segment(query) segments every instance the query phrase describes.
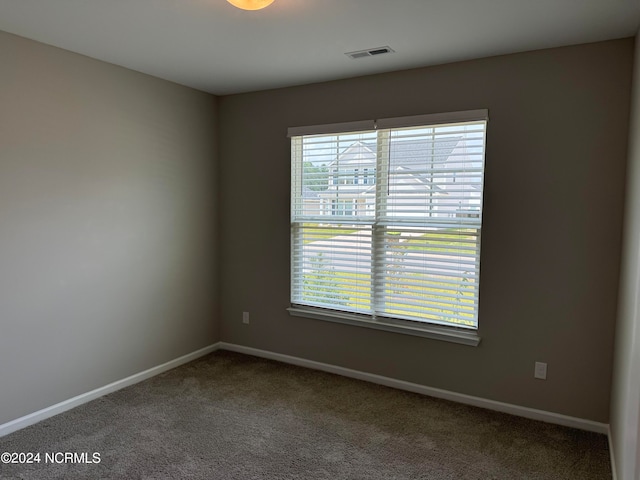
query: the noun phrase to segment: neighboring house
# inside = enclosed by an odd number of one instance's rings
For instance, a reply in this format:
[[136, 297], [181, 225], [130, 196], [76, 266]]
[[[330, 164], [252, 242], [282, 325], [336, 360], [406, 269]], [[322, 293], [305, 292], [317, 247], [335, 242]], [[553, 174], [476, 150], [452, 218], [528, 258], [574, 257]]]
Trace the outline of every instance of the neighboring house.
[[[461, 137], [452, 137], [447, 139], [438, 139], [435, 143], [426, 139], [403, 141], [392, 141], [390, 145], [389, 160], [390, 189], [388, 199], [389, 213], [393, 216], [410, 216], [417, 212], [424, 212], [426, 205], [432, 205], [432, 216], [449, 218], [478, 216], [481, 200], [480, 176], [469, 172], [475, 166], [467, 152], [466, 141]], [[334, 161], [327, 165], [327, 188], [319, 191], [304, 190], [305, 214], [336, 216], [374, 216], [377, 171], [375, 143], [355, 141]], [[415, 198], [415, 205], [394, 205], [394, 193], [407, 197]], [[478, 178], [477, 187], [473, 183], [473, 176]], [[463, 176], [465, 181], [460, 182]]]
[[303, 190], [302, 194], [303, 198], [303, 215], [310, 216], [316, 216], [325, 214], [322, 208], [322, 201], [319, 196], [318, 192], [311, 189], [307, 186], [303, 186]]
[[375, 144], [368, 144], [357, 140], [351, 145], [333, 162], [328, 165], [328, 187], [326, 191], [320, 192], [319, 196], [322, 202], [322, 214], [327, 215], [355, 216], [360, 215], [373, 215], [375, 202], [376, 160]]

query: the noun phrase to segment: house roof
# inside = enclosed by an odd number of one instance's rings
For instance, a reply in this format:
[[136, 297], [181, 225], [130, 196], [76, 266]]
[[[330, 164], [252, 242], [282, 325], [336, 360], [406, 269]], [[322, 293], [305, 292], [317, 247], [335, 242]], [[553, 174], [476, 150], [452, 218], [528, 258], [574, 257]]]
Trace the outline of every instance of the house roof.
[[318, 198], [320, 193], [311, 189], [307, 186], [303, 186], [302, 191], [302, 197], [305, 198]]
[[375, 165], [376, 159], [376, 146], [375, 142], [370, 142], [356, 141], [351, 144], [339, 155], [338, 159], [330, 163], [329, 166], [335, 166], [336, 164], [343, 165], [351, 165], [355, 164], [360, 165], [364, 165], [368, 164]]
[[[389, 172], [395, 173], [392, 184], [392, 188], [397, 188], [407, 191], [407, 189], [414, 190], [418, 193], [427, 190], [444, 195], [448, 194], [446, 186], [439, 185], [429, 173], [425, 172], [425, 164], [432, 163], [448, 164], [453, 168], [458, 168], [463, 161], [458, 157], [451, 156], [464, 138], [460, 135], [437, 139], [433, 141], [423, 138], [393, 141], [390, 146], [390, 159]], [[359, 170], [360, 174], [367, 168], [374, 169], [376, 164], [376, 143], [369, 141], [355, 141], [342, 152], [338, 159], [329, 164], [328, 168], [332, 170], [339, 166], [339, 170], [355, 171]], [[319, 196], [326, 196], [326, 192], [335, 195], [336, 190], [340, 190], [344, 194], [360, 195], [367, 196], [375, 194], [375, 184], [361, 184], [350, 184], [328, 185], [328, 190], [321, 192]], [[457, 195], [468, 196], [471, 190], [456, 191]], [[481, 186], [472, 184], [470, 189], [479, 190]]]
[[[462, 139], [462, 135], [438, 139], [434, 142], [425, 138], [393, 141], [390, 144], [390, 151], [391, 169], [394, 163], [405, 167], [410, 163], [423, 164], [433, 156], [433, 162], [445, 162]], [[328, 165], [333, 168], [337, 163], [341, 166], [375, 164], [376, 160], [376, 143], [369, 141], [355, 141], [346, 148], [337, 159]]]

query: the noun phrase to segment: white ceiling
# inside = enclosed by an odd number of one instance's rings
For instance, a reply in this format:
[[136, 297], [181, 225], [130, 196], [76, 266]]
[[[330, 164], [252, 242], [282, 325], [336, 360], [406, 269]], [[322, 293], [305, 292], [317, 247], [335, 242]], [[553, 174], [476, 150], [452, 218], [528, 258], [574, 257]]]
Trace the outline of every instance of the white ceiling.
[[[277, 0], [264, 10], [250, 12], [238, 10], [223, 0], [0, 0], [0, 29], [215, 94], [228, 94], [309, 83], [530, 50], [632, 36], [636, 34], [640, 23], [640, 0]], [[388, 45], [397, 53], [355, 60], [348, 59], [343, 53]]]

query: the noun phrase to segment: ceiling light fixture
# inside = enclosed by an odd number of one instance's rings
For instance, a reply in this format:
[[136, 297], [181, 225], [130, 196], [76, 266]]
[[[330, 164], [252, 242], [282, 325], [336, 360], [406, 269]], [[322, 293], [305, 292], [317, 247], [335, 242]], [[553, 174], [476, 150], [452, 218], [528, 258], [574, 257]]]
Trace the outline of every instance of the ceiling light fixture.
[[262, 9], [270, 5], [275, 0], [226, 0], [231, 4], [240, 9], [247, 10], [257, 10]]

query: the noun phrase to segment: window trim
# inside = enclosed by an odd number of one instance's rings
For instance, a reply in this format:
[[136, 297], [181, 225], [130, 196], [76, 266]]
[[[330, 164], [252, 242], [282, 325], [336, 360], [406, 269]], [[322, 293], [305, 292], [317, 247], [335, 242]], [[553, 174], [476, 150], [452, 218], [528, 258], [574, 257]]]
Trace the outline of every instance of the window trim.
[[[471, 346], [478, 346], [481, 341], [479, 322], [475, 329], [430, 323], [425, 323], [409, 320], [375, 316], [306, 305], [291, 303], [287, 310], [291, 316], [301, 317], [375, 329], [396, 333], [412, 335], [459, 344]], [[488, 109], [473, 110], [389, 118], [309, 126], [289, 127], [287, 137], [324, 134], [336, 134], [362, 130], [372, 130], [434, 125], [448, 123], [482, 121], [489, 122]], [[367, 178], [365, 174], [363, 184], [367, 184]], [[378, 183], [374, 180], [373, 184]]]
[[383, 118], [379, 119], [307, 126], [288, 127], [287, 137], [310, 135], [347, 133], [355, 131], [368, 130], [409, 127], [416, 126], [427, 126], [435, 124], [446, 123], [481, 121], [489, 121], [488, 109], [479, 109], [475, 110], [398, 117]]
[[292, 304], [287, 310], [290, 316], [300, 317], [374, 329], [396, 333], [417, 336], [459, 344], [477, 347], [482, 340], [477, 330], [471, 330], [457, 327], [415, 322], [405, 320], [380, 317], [372, 318], [371, 316], [314, 307]]

